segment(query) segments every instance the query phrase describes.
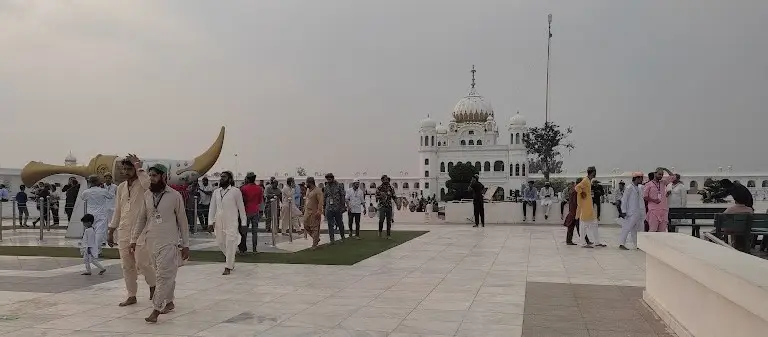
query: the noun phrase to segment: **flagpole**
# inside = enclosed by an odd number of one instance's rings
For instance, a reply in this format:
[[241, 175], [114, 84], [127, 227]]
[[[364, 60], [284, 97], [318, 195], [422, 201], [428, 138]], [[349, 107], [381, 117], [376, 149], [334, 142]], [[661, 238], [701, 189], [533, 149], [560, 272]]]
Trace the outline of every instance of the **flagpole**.
[[546, 78], [545, 102], [545, 125], [548, 121], [548, 114], [549, 92], [549, 79], [550, 59], [550, 55], [551, 39], [552, 35], [551, 32], [552, 14], [548, 14], [548, 34], [547, 55]]

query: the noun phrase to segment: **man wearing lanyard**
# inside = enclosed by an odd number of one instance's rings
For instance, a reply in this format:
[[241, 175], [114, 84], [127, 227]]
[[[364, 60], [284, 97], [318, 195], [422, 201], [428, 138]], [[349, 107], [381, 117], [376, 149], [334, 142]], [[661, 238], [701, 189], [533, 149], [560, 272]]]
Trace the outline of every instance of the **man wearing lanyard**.
[[352, 186], [346, 194], [346, 201], [348, 212], [348, 224], [350, 232], [349, 236], [353, 238], [353, 220], [355, 223], [355, 239], [360, 239], [360, 229], [361, 213], [365, 212], [365, 199], [364, 191], [359, 188], [360, 183], [358, 179], [354, 179]]
[[[674, 180], [675, 176], [672, 172], [665, 168], [659, 167], [655, 172], [654, 179], [648, 182], [645, 186], [643, 192], [644, 200], [648, 202], [647, 217], [650, 232], [666, 232], [668, 224], [668, 197], [666, 191], [666, 187]], [[669, 176], [663, 176], [665, 171]]]
[[234, 268], [235, 257], [241, 238], [239, 227], [239, 220], [247, 221], [247, 215], [245, 211], [242, 194], [240, 190], [234, 186], [233, 174], [229, 171], [225, 171], [221, 173], [219, 187], [213, 193], [209, 213], [210, 224], [209, 231], [213, 231], [218, 245], [226, 259], [225, 269], [222, 275], [229, 275]]
[[189, 256], [189, 230], [186, 215], [184, 201], [180, 193], [166, 185], [167, 168], [161, 164], [157, 164], [149, 168], [150, 185], [149, 190], [143, 194], [143, 202], [139, 204], [140, 209], [139, 216], [131, 238], [130, 253], [134, 255], [139, 237], [146, 230], [145, 237], [156, 276], [156, 289], [153, 299], [153, 312], [144, 320], [151, 323], [157, 322], [158, 316], [174, 310], [175, 306], [173, 302], [176, 276], [178, 269]]

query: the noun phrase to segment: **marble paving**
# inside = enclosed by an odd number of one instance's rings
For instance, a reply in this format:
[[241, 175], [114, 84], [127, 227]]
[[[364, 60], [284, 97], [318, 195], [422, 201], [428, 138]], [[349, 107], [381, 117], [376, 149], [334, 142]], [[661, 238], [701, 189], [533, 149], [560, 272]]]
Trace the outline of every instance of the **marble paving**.
[[[283, 265], [277, 264], [238, 264], [232, 276], [221, 276], [222, 264], [198, 264], [180, 268], [176, 290], [176, 312], [161, 316], [159, 324], [147, 324], [142, 320], [150, 311], [145, 287], [140, 287], [140, 304], [123, 309], [116, 305], [125, 295], [118, 265], [113, 264], [105, 276], [80, 276], [78, 272], [56, 272], [66, 268], [76, 268], [75, 260], [61, 259], [43, 262], [46, 266], [23, 269], [23, 258], [10, 257], [0, 264], [0, 268], [15, 268], [16, 276], [0, 276], [0, 284], [8, 277], [33, 277], [31, 273], [53, 285], [61, 282], [78, 285], [73, 289], [58, 288], [46, 291], [25, 288], [0, 290], [0, 336], [276, 336], [390, 336], [394, 337], [439, 336], [671, 336], [652, 314], [646, 311], [637, 297], [645, 282], [645, 254], [639, 250], [621, 251], [614, 246], [597, 250], [564, 245], [565, 228], [552, 226], [495, 226], [477, 229], [462, 225], [443, 225], [399, 224], [400, 228], [429, 229], [429, 233], [352, 266]], [[617, 228], [602, 228], [601, 237], [610, 245], [618, 235]], [[613, 313], [600, 320], [589, 318], [606, 311]], [[56, 276], [41, 277], [40, 271]], [[627, 316], [637, 320], [626, 324]]]

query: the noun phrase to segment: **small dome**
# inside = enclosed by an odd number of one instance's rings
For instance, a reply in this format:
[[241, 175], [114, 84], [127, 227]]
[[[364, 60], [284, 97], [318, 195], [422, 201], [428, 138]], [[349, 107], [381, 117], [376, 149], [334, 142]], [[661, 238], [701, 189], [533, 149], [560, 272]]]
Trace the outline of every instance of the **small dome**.
[[510, 118], [510, 125], [512, 125], [525, 126], [527, 123], [525, 117], [519, 113], [519, 111], [518, 110], [517, 114]]
[[449, 129], [441, 124], [439, 125], [438, 125], [436, 129], [438, 134], [447, 134]]
[[427, 116], [428, 117], [422, 120], [421, 120], [420, 124], [421, 128], [435, 128], [437, 125], [436, 121]]

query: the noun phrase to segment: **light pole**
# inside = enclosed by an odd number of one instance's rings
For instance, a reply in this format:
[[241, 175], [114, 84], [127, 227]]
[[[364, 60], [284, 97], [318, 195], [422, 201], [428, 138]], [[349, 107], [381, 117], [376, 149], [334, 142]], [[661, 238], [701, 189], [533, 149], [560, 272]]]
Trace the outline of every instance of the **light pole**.
[[235, 164], [235, 177], [238, 177], [239, 175], [239, 167], [238, 154], [236, 153], [234, 154]]
[[552, 34], [551, 32], [552, 14], [548, 14], [548, 35], [547, 54], [546, 77], [545, 103], [545, 125], [548, 121], [548, 111], [549, 93], [548, 95], [549, 87], [549, 79], [550, 57], [550, 51]]

